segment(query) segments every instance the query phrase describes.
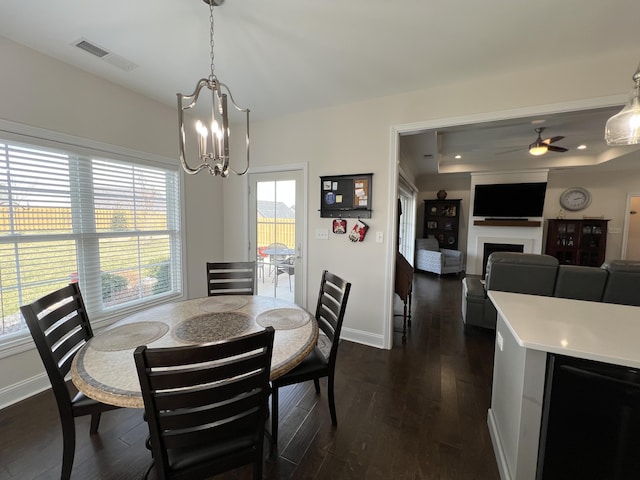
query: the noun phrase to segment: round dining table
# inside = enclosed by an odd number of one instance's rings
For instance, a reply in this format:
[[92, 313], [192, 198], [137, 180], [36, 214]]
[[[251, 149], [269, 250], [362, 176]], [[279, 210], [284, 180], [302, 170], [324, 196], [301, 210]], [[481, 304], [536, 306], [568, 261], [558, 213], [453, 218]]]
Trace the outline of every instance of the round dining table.
[[318, 326], [314, 317], [304, 309], [291, 302], [263, 296], [226, 295], [201, 298], [163, 304], [133, 314], [96, 333], [78, 352], [74, 358], [71, 369], [72, 382], [84, 395], [104, 403], [129, 408], [144, 408], [133, 352], [140, 345], [157, 348], [207, 344], [226, 340], [261, 330], [268, 326], [273, 326], [275, 333], [270, 379], [275, 379], [297, 366], [314, 348], [318, 339]]

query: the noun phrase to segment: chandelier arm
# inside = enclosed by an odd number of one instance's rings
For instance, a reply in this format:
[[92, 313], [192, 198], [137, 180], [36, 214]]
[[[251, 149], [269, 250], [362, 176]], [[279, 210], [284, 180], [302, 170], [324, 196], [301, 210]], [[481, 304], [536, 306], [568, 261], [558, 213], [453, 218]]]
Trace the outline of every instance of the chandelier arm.
[[225, 89], [227, 94], [228, 94], [231, 101], [235, 109], [241, 112], [246, 113], [247, 113], [251, 111], [247, 108], [243, 108], [241, 107], [236, 103], [230, 90], [226, 84], [222, 82], [218, 82], [219, 85]]
[[[185, 172], [190, 175], [194, 175], [207, 168], [213, 175], [212, 167], [207, 162], [203, 162], [195, 168], [192, 168], [188, 163], [186, 159], [185, 145], [186, 141], [186, 135], [184, 125], [184, 110], [190, 109], [196, 104], [201, 88], [209, 84], [206, 79], [201, 79], [198, 83], [194, 92], [190, 95], [177, 94], [179, 133], [179, 153], [181, 164]], [[184, 99], [189, 100], [193, 99], [189, 105], [184, 106]]]
[[[246, 164], [245, 169], [241, 172], [237, 171], [229, 166], [230, 171], [239, 176], [246, 174], [248, 172], [250, 164], [250, 144], [249, 121], [249, 109], [243, 109], [240, 111], [246, 112], [246, 133], [245, 137], [246, 141]], [[232, 102], [233, 104], [233, 99]], [[235, 102], [234, 105], [235, 107]]]

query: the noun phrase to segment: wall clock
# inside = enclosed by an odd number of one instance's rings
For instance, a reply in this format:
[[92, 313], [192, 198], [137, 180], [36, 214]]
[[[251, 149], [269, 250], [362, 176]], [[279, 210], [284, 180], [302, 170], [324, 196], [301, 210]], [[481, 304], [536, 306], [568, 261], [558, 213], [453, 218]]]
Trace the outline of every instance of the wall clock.
[[589, 191], [581, 187], [570, 187], [563, 192], [560, 197], [560, 203], [563, 208], [570, 211], [578, 211], [587, 208], [591, 202], [591, 195]]

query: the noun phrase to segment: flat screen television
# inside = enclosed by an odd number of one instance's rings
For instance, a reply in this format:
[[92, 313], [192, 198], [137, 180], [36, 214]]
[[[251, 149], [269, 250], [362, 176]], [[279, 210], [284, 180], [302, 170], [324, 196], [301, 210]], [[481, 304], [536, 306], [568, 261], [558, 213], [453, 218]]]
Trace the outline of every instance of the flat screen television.
[[546, 182], [536, 182], [534, 183], [479, 184], [475, 186], [475, 194], [473, 215], [492, 218], [516, 218], [541, 217], [543, 213], [546, 188]]

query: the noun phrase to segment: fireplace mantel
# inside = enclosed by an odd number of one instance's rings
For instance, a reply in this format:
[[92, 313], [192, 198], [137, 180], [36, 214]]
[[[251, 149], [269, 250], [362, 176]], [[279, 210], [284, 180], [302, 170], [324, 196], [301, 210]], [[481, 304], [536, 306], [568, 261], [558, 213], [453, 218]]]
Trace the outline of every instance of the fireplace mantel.
[[537, 227], [541, 226], [542, 222], [541, 221], [527, 220], [512, 220], [488, 219], [486, 220], [474, 220], [474, 225], [477, 226], [505, 227]]

